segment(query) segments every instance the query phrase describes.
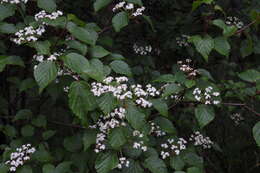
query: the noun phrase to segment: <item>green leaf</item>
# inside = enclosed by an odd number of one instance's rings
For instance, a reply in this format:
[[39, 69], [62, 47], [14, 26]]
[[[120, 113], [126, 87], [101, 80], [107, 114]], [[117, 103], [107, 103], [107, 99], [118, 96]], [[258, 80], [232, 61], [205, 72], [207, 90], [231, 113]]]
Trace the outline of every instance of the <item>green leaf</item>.
[[87, 44], [92, 45], [94, 46], [96, 43], [98, 36], [97, 32], [92, 29], [88, 28], [79, 27], [73, 23], [71, 22], [70, 21], [67, 25], [67, 28], [70, 33], [76, 38], [81, 41], [82, 41]]
[[116, 129], [112, 129], [109, 134], [108, 136], [108, 140], [110, 144], [114, 149], [118, 149], [123, 145], [126, 143], [126, 138], [124, 134], [124, 132], [122, 128], [114, 128]]
[[14, 24], [5, 23], [4, 21], [4, 23], [0, 23], [0, 33], [11, 34], [15, 33], [16, 31], [17, 33], [17, 29]]
[[144, 166], [148, 169], [153, 173], [168, 173], [167, 168], [164, 162], [162, 161], [164, 160], [162, 160], [157, 157], [151, 157], [147, 158], [144, 162]]
[[37, 85], [34, 79], [30, 78], [28, 78], [24, 80], [20, 83], [19, 90], [19, 92], [22, 92], [32, 88], [36, 86], [37, 86]]
[[75, 136], [66, 137], [63, 142], [63, 145], [67, 151], [74, 152], [79, 151], [82, 147], [82, 141], [80, 136], [78, 135], [73, 135]]
[[204, 76], [213, 81], [214, 81], [214, 79], [210, 73], [210, 72], [204, 69], [197, 69], [200, 75]]
[[217, 19], [212, 22], [213, 24], [213, 25], [217, 26], [223, 30], [223, 34], [225, 37], [229, 37], [235, 34], [237, 30], [238, 29], [234, 26], [227, 26], [223, 20]]
[[98, 101], [99, 106], [102, 111], [106, 114], [110, 113], [117, 105], [117, 101], [115, 97], [111, 94], [113, 93], [107, 93], [103, 95], [103, 97], [102, 95]]
[[47, 121], [45, 116], [41, 115], [37, 116], [39, 117], [33, 119], [32, 122], [33, 125], [37, 127], [41, 127], [45, 128], [47, 124]]
[[71, 161], [65, 161], [61, 163], [55, 168], [55, 172], [53, 173], [67, 173], [71, 172], [70, 168], [72, 163]]
[[128, 18], [128, 14], [125, 12], [119, 12], [121, 13], [117, 13], [112, 19], [112, 24], [116, 32], [118, 32], [123, 28], [128, 25], [129, 20]]
[[187, 169], [187, 173], [203, 173], [203, 170], [200, 168], [196, 167], [192, 167]]
[[72, 71], [80, 74], [84, 73], [84, 71], [90, 68], [90, 65], [87, 59], [83, 56], [79, 54], [75, 53], [70, 53], [66, 55], [63, 59], [65, 66], [66, 66], [72, 70]]
[[170, 162], [170, 166], [174, 169], [178, 171], [184, 170], [183, 169], [185, 165], [185, 164], [181, 157], [179, 156], [173, 156], [172, 158], [171, 156]]
[[73, 112], [78, 118], [82, 119], [86, 116], [87, 116], [88, 111], [90, 111], [94, 109], [96, 105], [96, 100], [94, 96], [91, 92], [89, 87], [87, 83], [83, 81], [79, 81], [81, 82], [73, 82], [70, 87], [69, 96], [69, 105]]
[[4, 20], [6, 18], [14, 15], [15, 14], [15, 10], [13, 6], [9, 4], [0, 4], [0, 21]]
[[3, 56], [1, 57], [0, 55], [0, 71], [1, 73], [4, 69], [6, 65], [15, 65], [23, 67], [25, 67], [23, 60], [18, 56]]
[[76, 49], [77, 50], [83, 55], [85, 55], [87, 52], [87, 46], [86, 45], [79, 42], [79, 41], [74, 40], [70, 40], [66, 42], [67, 46], [70, 48]]
[[42, 135], [43, 139], [46, 140], [47, 140], [56, 134], [56, 131], [52, 130], [49, 130], [42, 133]]
[[242, 72], [238, 74], [238, 77], [243, 80], [248, 82], [252, 82], [254, 83], [258, 80], [260, 79], [260, 72], [253, 69], [249, 69], [249, 70]]
[[7, 165], [3, 163], [0, 163], [0, 173], [8, 173], [9, 169]]
[[105, 7], [110, 3], [113, 1], [111, 0], [96, 0], [94, 4], [94, 8], [95, 12], [96, 12]]
[[110, 54], [111, 53], [102, 47], [100, 46], [94, 46], [90, 48], [90, 55], [94, 58], [101, 58], [106, 56]]
[[118, 163], [118, 159], [116, 154], [111, 152], [107, 152], [109, 153], [103, 153], [99, 154], [96, 160], [95, 164], [95, 168], [97, 172], [98, 173], [107, 173], [117, 167]]
[[86, 150], [92, 145], [96, 143], [96, 138], [97, 132], [93, 130], [86, 130], [86, 131], [83, 136], [82, 141], [83, 141], [84, 151], [88, 151]]
[[119, 60], [115, 60], [110, 63], [110, 68], [111, 66], [112, 70], [119, 74], [127, 75], [128, 76], [132, 76], [132, 73], [130, 67], [123, 61]]
[[165, 97], [169, 96], [173, 94], [177, 94], [184, 89], [180, 86], [174, 83], [171, 84], [167, 85], [165, 88], [164, 92], [163, 93], [163, 97]]
[[214, 39], [214, 46], [215, 46], [214, 48], [217, 52], [221, 54], [221, 55], [228, 56], [230, 51], [231, 47], [229, 43], [225, 37], [218, 37]]
[[253, 41], [251, 40], [243, 40], [241, 44], [241, 46], [240, 51], [243, 58], [244, 58], [252, 54], [254, 51]]
[[17, 133], [16, 129], [12, 126], [10, 125], [6, 125], [4, 129], [4, 131], [5, 135], [11, 138], [16, 137]]
[[127, 109], [126, 118], [133, 128], [138, 129], [142, 129], [145, 124], [145, 115], [143, 113], [139, 112], [135, 106], [130, 104]]
[[55, 166], [51, 164], [44, 164], [42, 168], [42, 173], [54, 173], [55, 169]]
[[156, 110], [159, 111], [160, 114], [167, 117], [168, 115], [168, 106], [164, 100], [162, 99], [152, 99], [151, 101]]
[[55, 11], [57, 6], [55, 2], [55, 0], [37, 0], [37, 5], [38, 7], [43, 9], [47, 11], [47, 12], [51, 12]]
[[30, 46], [36, 49], [37, 53], [37, 54], [42, 55], [49, 55], [50, 53], [50, 47], [51, 45], [49, 41], [47, 40], [45, 41], [41, 41], [33, 42], [29, 44]]
[[22, 120], [30, 119], [32, 117], [32, 113], [31, 110], [27, 109], [23, 109], [19, 110], [15, 116], [13, 121]]
[[153, 121], [158, 125], [159, 125], [162, 131], [173, 134], [177, 134], [175, 133], [177, 132], [171, 121], [163, 117], [158, 117]]
[[129, 160], [130, 162], [129, 167], [127, 167], [123, 168], [123, 171], [121, 172], [126, 173], [144, 173], [144, 171], [142, 167], [140, 166], [139, 162], [131, 159]]
[[183, 161], [188, 164], [192, 166], [196, 166], [202, 168], [203, 166], [203, 158], [194, 153], [188, 152], [189, 153], [185, 153], [182, 157]]
[[91, 77], [92, 78], [98, 81], [102, 81], [103, 80], [105, 76], [104, 75], [104, 67], [102, 62], [98, 59], [91, 59], [90, 62], [90, 68], [85, 70], [84, 69], [84, 73], [85, 73]]
[[39, 149], [41, 150], [36, 150], [36, 151], [33, 155], [33, 159], [35, 159], [40, 162], [44, 163], [48, 163], [49, 162], [53, 159], [49, 152], [43, 149]]
[[214, 47], [214, 40], [208, 35], [203, 38], [200, 36], [195, 36], [191, 37], [191, 41], [193, 42], [195, 46], [197, 51], [203, 56], [206, 61], [208, 61], [208, 57], [210, 53]]
[[45, 88], [55, 79], [56, 79], [58, 70], [54, 62], [50, 61], [43, 61], [45, 62], [41, 62], [34, 71], [34, 75], [35, 79], [38, 84], [40, 88], [40, 93]]
[[258, 123], [257, 122], [253, 128], [253, 135], [256, 142], [259, 148], [260, 146], [260, 120]]
[[33, 173], [32, 168], [30, 166], [26, 165], [22, 167], [20, 168], [22, 169], [18, 169], [17, 173]]
[[192, 11], [196, 10], [198, 7], [205, 3], [206, 4], [212, 4], [210, 3], [214, 2], [214, 0], [195, 0], [192, 4]]
[[176, 77], [174, 75], [170, 74], [163, 74], [165, 75], [161, 75], [155, 80], [153, 81], [158, 82], [166, 82], [170, 83], [171, 82], [175, 82], [176, 81]]
[[24, 126], [23, 126], [21, 130], [21, 134], [25, 137], [30, 137], [34, 135], [34, 127], [30, 125], [26, 125]]
[[213, 120], [215, 116], [214, 109], [212, 107], [205, 105], [199, 105], [195, 110], [195, 116], [201, 128], [202, 128], [208, 124]]

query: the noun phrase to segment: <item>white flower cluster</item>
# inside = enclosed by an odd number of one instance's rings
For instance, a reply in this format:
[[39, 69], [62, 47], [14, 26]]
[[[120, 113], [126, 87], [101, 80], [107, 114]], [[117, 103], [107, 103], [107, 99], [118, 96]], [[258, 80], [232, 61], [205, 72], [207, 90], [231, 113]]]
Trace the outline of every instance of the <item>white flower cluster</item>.
[[162, 131], [160, 127], [161, 126], [156, 125], [154, 122], [150, 122], [151, 127], [150, 134], [154, 134], [156, 137], [165, 136], [166, 134], [166, 132]]
[[198, 131], [195, 132], [195, 133], [190, 136], [189, 140], [194, 142], [194, 145], [197, 146], [202, 146], [204, 150], [205, 149], [208, 149], [212, 147], [213, 143], [210, 139], [209, 137], [205, 137]]
[[126, 83], [128, 80], [128, 78], [123, 76], [114, 78], [110, 76], [106, 78], [103, 81], [105, 84], [93, 82], [91, 85], [92, 86], [91, 90], [94, 95], [96, 96], [100, 96], [103, 94], [111, 92], [116, 98], [120, 100], [129, 99], [135, 98], [135, 103], [145, 108], [147, 107], [151, 107], [153, 105], [147, 99], [147, 97], [154, 97], [160, 95], [160, 92], [155, 88], [148, 84], [144, 90], [141, 85], [137, 84], [138, 85], [132, 85], [129, 87]]
[[181, 138], [180, 138], [176, 141], [173, 139], [168, 139], [166, 143], [161, 144], [161, 148], [163, 149], [160, 154], [163, 160], [164, 159], [165, 159], [171, 155], [172, 153], [176, 155], [179, 155], [181, 151], [186, 149], [186, 147], [187, 141], [185, 139]]
[[37, 150], [33, 147], [31, 147], [31, 144], [25, 144], [27, 145], [23, 145], [19, 148], [16, 148], [16, 152], [11, 153], [10, 158], [10, 160], [6, 161], [5, 164], [10, 165], [9, 171], [14, 172], [18, 167], [23, 165], [25, 161], [30, 160], [30, 154], [34, 153]]
[[234, 113], [236, 114], [232, 114], [231, 113], [230, 118], [234, 121], [235, 125], [239, 125], [241, 122], [242, 120], [243, 122], [244, 118], [240, 113]]
[[41, 25], [37, 28], [35, 28], [31, 26], [26, 27], [23, 29], [22, 29], [15, 33], [15, 36], [17, 36], [17, 38], [12, 38], [11, 40], [17, 44], [19, 45], [26, 42], [33, 42], [37, 41], [40, 36], [42, 36], [42, 34], [46, 31], [44, 25]]
[[227, 25], [231, 25], [235, 26], [239, 29], [242, 29], [244, 26], [244, 24], [239, 18], [231, 16], [228, 16], [225, 22]]
[[96, 141], [96, 145], [95, 152], [98, 153], [106, 149], [106, 147], [104, 143], [108, 134], [111, 129], [122, 126], [126, 126], [126, 123], [124, 122], [126, 110], [124, 108], [120, 107], [121, 108], [117, 108], [112, 112], [105, 116], [101, 116], [101, 117], [97, 122], [95, 125], [90, 126], [90, 128], [96, 129], [97, 128], [99, 129], [100, 133], [97, 134]]
[[24, 3], [25, 4], [29, 1], [27, 0], [0, 0], [0, 4], [4, 3], [17, 4]]
[[68, 87], [70, 86], [66, 86], [63, 88], [64, 92], [68, 93], [70, 88]]
[[133, 3], [128, 3], [124, 1], [120, 2], [114, 6], [115, 7], [111, 10], [114, 12], [118, 11], [119, 9], [132, 12], [132, 16], [136, 16], [134, 17], [142, 15], [144, 10], [145, 10], [145, 7], [136, 8], [136, 9], [135, 11], [135, 7]]
[[[137, 149], [141, 149], [143, 152], [147, 151], [147, 146], [144, 145], [144, 141], [141, 140], [137, 142], [136, 140], [133, 144], [133, 148]], [[134, 129], [133, 134], [134, 137], [143, 138], [144, 136], [140, 131], [136, 130], [135, 131]]]
[[[49, 61], [56, 61], [58, 57], [62, 55], [62, 53], [54, 52], [53, 54], [49, 56], [46, 60]], [[39, 62], [39, 63], [44, 61], [45, 57], [44, 59], [44, 55], [34, 55], [33, 58], [35, 61]]]
[[122, 169], [124, 167], [122, 166], [129, 167], [130, 161], [125, 158], [127, 157], [120, 157], [119, 160], [119, 164], [117, 166], [118, 169]]
[[220, 103], [220, 100], [218, 98], [220, 95], [220, 93], [212, 90], [214, 89], [210, 86], [206, 88], [204, 92], [200, 89], [199, 88], [195, 88], [193, 91], [193, 94], [196, 100], [200, 102], [204, 102], [206, 104], [212, 104], [216, 105]]
[[180, 68], [180, 70], [186, 73], [187, 73], [188, 76], [196, 76], [198, 74], [198, 70], [195, 69], [190, 66], [190, 63], [193, 61], [190, 59], [186, 59], [185, 62], [187, 63], [185, 63], [182, 61], [178, 61], [177, 64], [179, 64]]
[[43, 10], [38, 13], [34, 15], [36, 16], [34, 16], [36, 21], [39, 21], [41, 19], [48, 18], [46, 19], [54, 20], [58, 18], [58, 17], [63, 15], [63, 12], [58, 10], [59, 11], [53, 12], [49, 14], [44, 10]]
[[181, 35], [181, 36], [176, 38], [176, 42], [179, 47], [188, 47], [189, 46], [188, 39], [191, 37], [188, 35], [183, 35], [185, 34]]
[[139, 46], [135, 43], [133, 46], [133, 49], [136, 54], [141, 55], [147, 55], [152, 52], [152, 46], [151, 45], [143, 46]]

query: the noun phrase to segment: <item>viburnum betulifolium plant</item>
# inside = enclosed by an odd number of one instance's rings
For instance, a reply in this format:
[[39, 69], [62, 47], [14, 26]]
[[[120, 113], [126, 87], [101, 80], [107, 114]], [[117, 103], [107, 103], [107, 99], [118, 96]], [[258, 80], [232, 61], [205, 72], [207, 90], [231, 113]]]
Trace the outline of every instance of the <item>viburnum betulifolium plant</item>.
[[0, 0], [0, 133], [1, 137], [0, 152], [0, 173], [14, 172], [23, 173], [175, 173], [235, 173], [240, 172], [259, 173], [260, 167], [260, 36], [259, 28], [260, 20], [260, 0], [80, 0]]

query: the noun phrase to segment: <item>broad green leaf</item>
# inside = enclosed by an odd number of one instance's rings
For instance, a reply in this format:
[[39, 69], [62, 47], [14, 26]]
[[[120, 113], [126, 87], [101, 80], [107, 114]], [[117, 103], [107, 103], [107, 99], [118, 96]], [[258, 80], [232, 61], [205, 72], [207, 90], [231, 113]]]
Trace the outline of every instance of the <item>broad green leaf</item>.
[[84, 149], [84, 151], [88, 151], [87, 150], [91, 145], [96, 143], [96, 138], [97, 132], [94, 130], [86, 130], [82, 138]]
[[46, 140], [47, 140], [56, 134], [56, 131], [52, 130], [49, 130], [42, 133], [42, 135], [43, 139]]
[[171, 121], [166, 118], [162, 117], [157, 117], [154, 121], [158, 126], [159, 124], [159, 128], [160, 127], [162, 131], [173, 134], [176, 134], [177, 132]]
[[87, 59], [83, 56], [79, 54], [75, 53], [70, 53], [66, 55], [63, 59], [65, 66], [66, 66], [72, 70], [74, 72], [81, 74], [86, 70], [90, 68], [90, 65]]
[[32, 124], [37, 127], [41, 127], [45, 128], [47, 124], [47, 121], [45, 116], [41, 115], [39, 115], [39, 117], [38, 115], [36, 119], [35, 117], [32, 121]]
[[163, 93], [163, 97], [165, 97], [169, 96], [173, 94], [177, 94], [184, 89], [180, 86], [174, 83], [171, 84], [167, 85], [165, 88], [164, 92]]
[[11, 138], [16, 137], [17, 133], [16, 129], [13, 127], [15, 126], [7, 125], [4, 127], [4, 131], [3, 131], [5, 135]]
[[55, 79], [56, 79], [58, 70], [54, 62], [50, 61], [43, 61], [45, 62], [41, 62], [34, 71], [34, 75], [35, 79], [38, 84], [40, 88], [40, 93], [45, 88]]
[[155, 32], [156, 32], [153, 22], [150, 16], [142, 15], [142, 16], [145, 20], [150, 26], [154, 33]]
[[55, 169], [55, 172], [53, 173], [70, 173], [71, 172], [70, 168], [72, 163], [71, 161], [65, 161], [59, 164], [58, 165]]
[[111, 66], [112, 70], [119, 74], [127, 75], [128, 76], [132, 76], [132, 73], [130, 67], [123, 61], [119, 60], [115, 60], [110, 63], [110, 68]]
[[217, 52], [221, 54], [221, 55], [228, 56], [230, 51], [231, 47], [229, 43], [225, 37], [218, 37], [214, 39], [214, 46], [215, 46], [214, 48]]
[[138, 129], [142, 129], [145, 124], [145, 115], [143, 113], [139, 112], [137, 108], [133, 105], [130, 104], [127, 109], [126, 118], [133, 128]]
[[223, 20], [217, 19], [213, 21], [213, 23], [216, 27], [217, 26], [223, 30], [223, 36], [225, 37], [229, 37], [235, 34], [237, 30], [237, 29], [236, 27], [232, 25], [233, 26], [227, 26]]
[[24, 165], [26, 166], [21, 167], [21, 169], [18, 169], [17, 173], [33, 173], [32, 168], [28, 165]]
[[8, 173], [9, 169], [7, 165], [3, 163], [0, 163], [0, 173]]
[[68, 20], [73, 22], [78, 25], [83, 27], [86, 26], [86, 22], [84, 22], [84, 21], [80, 19], [74, 14], [69, 13], [68, 15], [67, 13], [67, 18]]
[[102, 81], [103, 80], [105, 76], [104, 75], [104, 67], [102, 62], [98, 59], [91, 59], [90, 62], [90, 68], [83, 70], [85, 71], [83, 72], [92, 78], [98, 81]]
[[78, 135], [73, 135], [75, 136], [66, 137], [63, 142], [63, 145], [67, 151], [74, 152], [79, 151], [82, 147], [82, 140], [80, 136]]
[[144, 166], [148, 169], [153, 173], [168, 173], [167, 167], [166, 166], [164, 162], [162, 161], [164, 160], [162, 160], [157, 157], [151, 157], [147, 158], [144, 162]]
[[95, 12], [96, 12], [105, 7], [110, 3], [113, 1], [111, 0], [96, 0], [94, 4], [94, 8]]
[[110, 113], [117, 105], [117, 101], [115, 97], [111, 94], [113, 93], [107, 93], [105, 94], [98, 99], [98, 103], [101, 110], [106, 114]]
[[204, 171], [200, 168], [196, 167], [192, 167], [187, 169], [187, 173], [203, 173]]
[[213, 0], [195, 0], [194, 2], [193, 0], [192, 7], [192, 11], [196, 10], [197, 8], [203, 4], [211, 4], [211, 3], [215, 1]]
[[56, 10], [57, 6], [55, 2], [55, 0], [37, 0], [37, 4], [39, 8], [46, 10], [48, 12], [52, 12]]
[[96, 100], [94, 96], [91, 92], [89, 87], [87, 83], [83, 81], [79, 81], [81, 82], [73, 82], [70, 87], [69, 96], [69, 105], [73, 112], [78, 118], [82, 119], [86, 116], [87, 116], [88, 111], [92, 110], [95, 108], [96, 104]]
[[214, 47], [214, 41], [211, 37], [211, 36], [208, 35], [203, 38], [200, 36], [193, 36], [191, 39], [191, 40], [194, 44], [196, 48], [197, 51], [203, 56], [206, 61], [208, 61], [208, 57], [210, 53]]
[[23, 109], [19, 110], [15, 116], [13, 121], [22, 120], [30, 119], [32, 117], [32, 113], [31, 110], [27, 109]]
[[185, 153], [182, 157], [183, 161], [188, 164], [192, 166], [196, 166], [200, 168], [203, 167], [203, 158], [194, 153], [188, 152], [189, 153]]
[[155, 80], [153, 81], [158, 82], [170, 82], [168, 83], [172, 82], [175, 82], [176, 81], [176, 77], [174, 75], [170, 74], [163, 74], [165, 75], [161, 75]]
[[260, 146], [260, 120], [258, 123], [257, 122], [253, 128], [253, 135], [256, 142], [259, 148]]
[[249, 70], [242, 72], [238, 74], [238, 77], [243, 80], [248, 82], [252, 82], [254, 83], [258, 80], [260, 80], [260, 72], [253, 69], [249, 69]]
[[202, 128], [208, 124], [213, 120], [215, 116], [214, 109], [212, 107], [205, 105], [199, 105], [195, 110], [195, 116], [201, 128]]
[[34, 159], [38, 161], [43, 163], [47, 163], [51, 161], [53, 159], [50, 153], [44, 149], [39, 149], [33, 154], [33, 158], [31, 159]]
[[47, 163], [49, 164], [44, 164], [42, 168], [42, 173], [54, 173], [55, 169], [55, 166], [51, 164]]
[[112, 19], [112, 24], [116, 32], [118, 32], [123, 28], [128, 25], [129, 20], [128, 18], [128, 14], [125, 12], [120, 12], [116, 14]]
[[4, 20], [6, 18], [14, 15], [15, 13], [15, 9], [12, 5], [8, 4], [0, 4], [0, 21]]
[[6, 65], [15, 65], [23, 67], [25, 67], [23, 60], [18, 56], [3, 56], [1, 57], [0, 55], [0, 71], [1, 73], [4, 69]]
[[98, 36], [97, 32], [92, 29], [88, 28], [79, 27], [73, 23], [71, 22], [70, 21], [67, 25], [67, 28], [70, 33], [76, 38], [81, 41], [87, 44], [92, 45], [94, 46], [96, 43]]
[[70, 48], [76, 49], [77, 50], [83, 55], [85, 55], [87, 53], [87, 49], [88, 50], [86, 45], [79, 42], [79, 41], [74, 40], [70, 40], [66, 42], [67, 46]]
[[0, 23], [0, 33], [11, 34], [15, 33], [16, 31], [17, 33], [17, 29], [14, 24], [4, 23]]
[[144, 171], [142, 167], [140, 166], [139, 162], [131, 159], [130, 160], [129, 159], [130, 163], [129, 167], [127, 167], [123, 168], [123, 173], [144, 173]]
[[20, 83], [19, 90], [19, 92], [22, 92], [32, 88], [38, 85], [37, 84], [32, 78], [28, 78], [24, 80]]
[[253, 41], [251, 40], [243, 40], [241, 44], [241, 46], [240, 51], [243, 58], [244, 58], [252, 54], [254, 51]]
[[112, 129], [109, 134], [108, 137], [109, 144], [115, 149], [118, 149], [119, 148], [126, 143], [126, 138], [124, 134], [124, 132], [122, 128], [114, 128], [116, 129]]
[[21, 130], [21, 134], [25, 137], [30, 137], [34, 135], [34, 127], [30, 125], [26, 125], [22, 127]]
[[35, 48], [37, 52], [38, 55], [49, 55], [50, 53], [50, 47], [51, 45], [49, 41], [47, 40], [45, 41], [41, 41], [33, 42], [29, 44], [30, 46]]
[[103, 153], [99, 154], [96, 160], [95, 164], [95, 168], [97, 172], [98, 173], [107, 173], [117, 167], [118, 163], [118, 159], [116, 154], [111, 152], [107, 152], [109, 153]]
[[106, 56], [110, 54], [110, 52], [105, 49], [101, 46], [94, 46], [90, 48], [90, 55], [94, 58], [101, 58]]
[[152, 99], [151, 101], [156, 110], [159, 111], [160, 114], [167, 117], [168, 115], [168, 106], [164, 100], [160, 99]]
[[170, 162], [170, 166], [177, 171], [179, 171], [183, 170], [184, 166], [185, 166], [185, 164], [181, 157], [179, 156], [173, 156], [172, 158], [171, 156]]
[[204, 76], [213, 81], [214, 81], [214, 79], [210, 73], [210, 72], [204, 69], [197, 69], [200, 75]]

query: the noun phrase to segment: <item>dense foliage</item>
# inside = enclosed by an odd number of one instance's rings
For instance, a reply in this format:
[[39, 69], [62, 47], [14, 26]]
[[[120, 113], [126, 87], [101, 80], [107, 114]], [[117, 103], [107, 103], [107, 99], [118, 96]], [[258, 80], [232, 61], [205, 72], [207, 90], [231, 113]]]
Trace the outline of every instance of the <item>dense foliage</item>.
[[259, 172], [260, 166], [260, 36], [259, 28], [260, 20], [260, 0], [254, 0], [87, 0], [0, 0], [0, 133], [1, 137], [0, 154], [0, 173], [12, 172], [25, 173], [41, 172], [46, 173], [160, 173], [216, 173]]

